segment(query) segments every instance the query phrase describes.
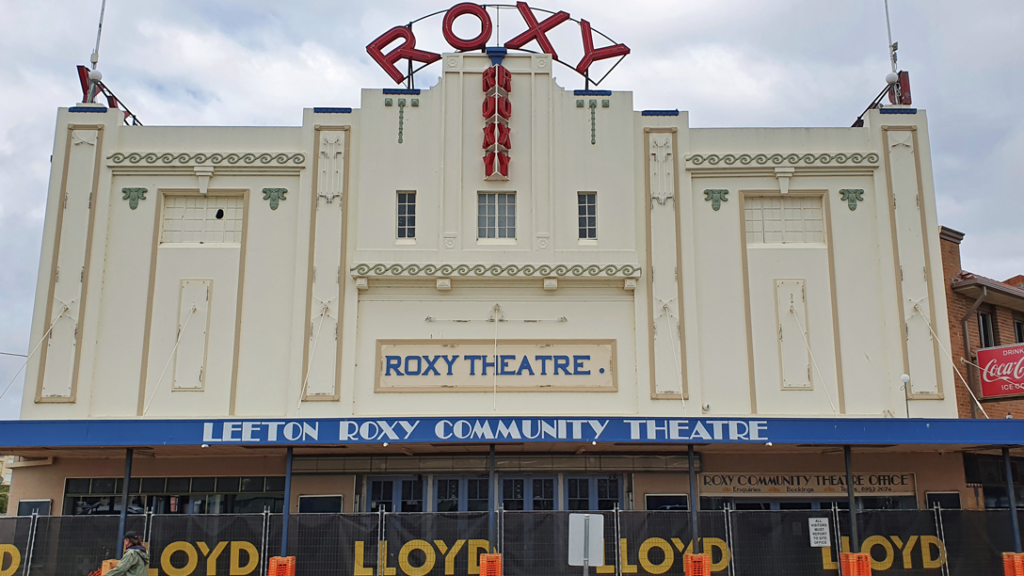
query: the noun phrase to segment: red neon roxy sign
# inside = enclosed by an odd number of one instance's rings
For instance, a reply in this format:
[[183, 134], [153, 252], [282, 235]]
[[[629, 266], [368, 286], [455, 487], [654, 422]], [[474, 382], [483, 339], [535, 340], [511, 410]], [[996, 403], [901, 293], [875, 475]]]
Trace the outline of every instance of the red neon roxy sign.
[[[539, 21], [526, 2], [517, 2], [515, 6], [525, 22], [527, 30], [503, 44], [505, 48], [519, 50], [532, 41], [536, 41], [543, 53], [551, 55], [553, 59], [573, 69], [595, 85], [600, 84], [604, 77], [594, 81], [589, 78], [589, 68], [594, 62], [617, 57], [621, 59], [631, 52], [626, 45], [616, 43], [600, 32], [593, 30], [587, 20], [579, 20], [583, 50], [583, 58], [574, 65], [559, 60], [555, 49], [547, 35], [550, 31], [568, 20], [574, 21], [566, 11], [552, 12], [541, 10], [551, 15]], [[393, 27], [366, 46], [368, 53], [396, 83], [401, 83], [416, 71], [440, 59], [439, 54], [418, 49], [411, 24], [442, 12], [436, 12], [404, 26]], [[449, 45], [457, 51], [470, 51], [484, 48], [491, 36], [492, 22], [486, 8], [512, 8], [512, 5], [482, 5], [467, 2], [456, 5], [446, 11], [442, 23], [442, 33]], [[453, 30], [455, 19], [464, 15], [475, 17], [480, 22], [481, 32], [474, 38], [461, 38]], [[423, 65], [406, 75], [395, 65], [399, 60], [408, 60], [411, 68], [412, 61]], [[594, 32], [613, 44], [595, 49]], [[399, 39], [403, 42], [388, 52], [384, 51]]]

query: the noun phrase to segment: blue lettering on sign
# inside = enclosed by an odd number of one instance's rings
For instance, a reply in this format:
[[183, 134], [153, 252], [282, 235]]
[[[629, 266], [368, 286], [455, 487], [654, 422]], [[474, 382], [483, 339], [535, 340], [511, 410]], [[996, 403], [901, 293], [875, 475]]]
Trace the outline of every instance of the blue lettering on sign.
[[391, 375], [391, 370], [394, 369], [395, 373], [400, 376], [404, 374], [400, 371], [401, 367], [402, 359], [400, 356], [386, 356], [386, 371], [385, 376]]
[[573, 358], [573, 375], [588, 375], [591, 373], [589, 370], [583, 371], [583, 362], [586, 360], [590, 360], [590, 355], [574, 355]]
[[541, 363], [541, 375], [547, 375], [547, 361], [552, 360], [552, 356], [543, 356], [539, 355], [534, 358]]
[[560, 356], [554, 356], [554, 375], [558, 376], [558, 371], [561, 369], [564, 375], [569, 375], [569, 356], [558, 355]]
[[445, 360], [447, 367], [447, 375], [449, 376], [453, 375], [453, 365], [456, 359], [460, 357], [458, 355], [454, 355], [449, 360], [449, 356], [446, 355], [441, 357]]
[[[441, 375], [441, 370], [446, 369], [446, 376], [454, 376], [454, 366], [460, 355], [421, 355], [395, 356], [387, 355], [384, 361], [385, 376], [416, 376]], [[460, 358], [469, 363], [469, 376], [477, 376], [478, 362], [481, 376], [489, 375], [488, 369], [493, 369], [490, 375], [509, 376], [521, 376], [524, 372], [532, 376], [537, 375], [529, 355], [523, 355], [520, 360], [519, 355], [467, 355]], [[533, 362], [539, 363], [541, 376], [547, 376], [550, 363], [552, 375], [579, 376], [593, 375], [592, 369], [586, 363], [592, 360], [590, 355], [534, 355]], [[601, 367], [597, 370], [601, 374], [606, 373], [606, 368]], [[438, 367], [443, 359], [445, 367]]]
[[435, 366], [437, 362], [441, 357], [435, 355], [432, 361], [428, 356], [423, 356], [423, 359], [427, 362], [426, 366], [423, 371], [424, 376], [428, 375], [432, 370], [435, 375], [440, 375]]
[[523, 360], [522, 360], [518, 369], [514, 374], [519, 375], [525, 370], [529, 371], [529, 373], [532, 377], [535, 374], [529, 362], [528, 357], [524, 355]]

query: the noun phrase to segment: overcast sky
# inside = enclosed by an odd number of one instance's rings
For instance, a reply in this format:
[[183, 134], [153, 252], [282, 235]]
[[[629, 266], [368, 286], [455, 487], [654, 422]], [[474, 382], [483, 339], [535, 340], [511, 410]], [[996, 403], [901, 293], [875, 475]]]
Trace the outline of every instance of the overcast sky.
[[[635, 108], [676, 108], [689, 111], [691, 126], [848, 126], [882, 88], [889, 68], [883, 0], [793, 0], [579, 1], [535, 0], [534, 6], [567, 11], [633, 50], [601, 87], [633, 91]], [[314, 0], [108, 0], [99, 63], [106, 83], [148, 125], [299, 125], [304, 106], [359, 106], [360, 88], [393, 86], [390, 79], [365, 53], [365, 45], [391, 27], [455, 4], [455, 0], [366, 2]], [[891, 0], [892, 33], [899, 45], [900, 67], [910, 71], [914, 105], [928, 110], [939, 222], [967, 233], [962, 248], [965, 269], [1001, 280], [1024, 272], [1024, 203], [1018, 166], [1024, 156], [1024, 1]], [[100, 0], [0, 0], [0, 352], [26, 354], [35, 343], [28, 342], [57, 107], [70, 106], [81, 97], [74, 65], [87, 63], [95, 41]], [[416, 25], [418, 48], [441, 52], [440, 16]], [[578, 61], [578, 29], [573, 25], [554, 39], [560, 58]], [[19, 416], [23, 374], [0, 402], [0, 420]], [[500, 36], [502, 43], [524, 27], [516, 11], [502, 10]], [[0, 393], [25, 359], [0, 355]], [[561, 67], [555, 69], [561, 86], [582, 88], [576, 75]], [[416, 76], [420, 88], [436, 83], [438, 64]], [[468, 17], [458, 21], [470, 37]]]

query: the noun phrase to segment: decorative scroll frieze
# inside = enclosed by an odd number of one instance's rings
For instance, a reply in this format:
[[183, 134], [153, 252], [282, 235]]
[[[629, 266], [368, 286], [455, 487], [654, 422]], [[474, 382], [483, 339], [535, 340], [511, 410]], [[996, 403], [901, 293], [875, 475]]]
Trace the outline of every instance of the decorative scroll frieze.
[[823, 153], [819, 154], [809, 153], [741, 154], [696, 154], [685, 157], [687, 161], [695, 166], [707, 165], [714, 166], [721, 164], [732, 166], [737, 164], [741, 166], [756, 165], [777, 165], [820, 164], [824, 165], [833, 164], [876, 164], [880, 160], [878, 153], [870, 152], [868, 153]]
[[535, 265], [529, 264], [522, 265], [510, 264], [406, 264], [362, 263], [351, 267], [350, 272], [353, 277], [379, 276], [468, 277], [583, 277], [640, 278], [642, 271], [641, 267], [629, 264], [618, 265], [548, 264]]
[[154, 152], [144, 153], [137, 152], [126, 153], [117, 152], [107, 157], [112, 164], [178, 164], [182, 165], [197, 164], [255, 164], [302, 165], [305, 161], [305, 155], [301, 153], [191, 153]]

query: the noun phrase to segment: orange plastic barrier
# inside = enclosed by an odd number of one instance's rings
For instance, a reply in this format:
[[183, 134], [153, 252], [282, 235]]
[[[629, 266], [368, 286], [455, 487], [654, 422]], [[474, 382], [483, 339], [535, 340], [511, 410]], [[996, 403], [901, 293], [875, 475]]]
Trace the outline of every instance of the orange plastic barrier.
[[502, 576], [502, 554], [481, 554], [479, 562], [480, 568], [480, 576]]
[[1024, 576], [1024, 554], [1012, 553], [1007, 552], [1003, 554], [1004, 576]]
[[711, 557], [707, 554], [688, 554], [684, 556], [684, 571], [687, 576], [710, 576], [711, 564]]
[[268, 576], [295, 576], [296, 562], [296, 557], [290, 557], [271, 557], [268, 570]]
[[843, 576], [871, 576], [872, 572], [870, 555], [866, 553], [841, 553], [840, 560]]

